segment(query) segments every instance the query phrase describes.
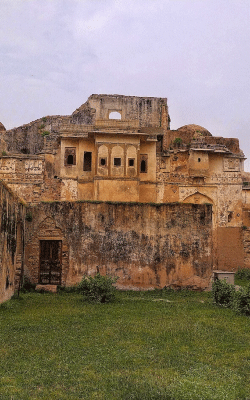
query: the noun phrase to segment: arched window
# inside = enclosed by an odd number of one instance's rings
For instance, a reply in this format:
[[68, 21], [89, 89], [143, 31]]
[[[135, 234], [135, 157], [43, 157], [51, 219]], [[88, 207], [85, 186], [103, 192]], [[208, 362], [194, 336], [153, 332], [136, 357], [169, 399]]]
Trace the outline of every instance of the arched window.
[[148, 163], [148, 155], [141, 155], [140, 158], [140, 173], [147, 173]]
[[76, 165], [76, 148], [71, 147], [67, 147], [65, 148], [64, 165], [67, 166], [72, 165]]
[[121, 113], [116, 111], [113, 111], [109, 113], [109, 119], [121, 119]]

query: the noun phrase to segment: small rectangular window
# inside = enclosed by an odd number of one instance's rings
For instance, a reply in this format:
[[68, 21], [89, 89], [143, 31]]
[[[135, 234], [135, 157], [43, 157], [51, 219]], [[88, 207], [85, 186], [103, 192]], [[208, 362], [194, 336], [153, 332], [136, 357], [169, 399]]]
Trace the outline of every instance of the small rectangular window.
[[65, 150], [64, 161], [64, 165], [67, 166], [72, 165], [76, 165], [76, 148], [70, 147], [66, 147]]
[[121, 166], [121, 158], [114, 158], [114, 166], [118, 166], [116, 167]]
[[134, 167], [134, 163], [135, 159], [134, 158], [130, 158], [129, 160], [128, 158], [128, 166], [130, 167]]
[[92, 152], [86, 152], [85, 150], [84, 155], [83, 170], [86, 171], [91, 171], [92, 167]]
[[148, 155], [141, 155], [140, 158], [140, 173], [147, 173], [148, 167]]

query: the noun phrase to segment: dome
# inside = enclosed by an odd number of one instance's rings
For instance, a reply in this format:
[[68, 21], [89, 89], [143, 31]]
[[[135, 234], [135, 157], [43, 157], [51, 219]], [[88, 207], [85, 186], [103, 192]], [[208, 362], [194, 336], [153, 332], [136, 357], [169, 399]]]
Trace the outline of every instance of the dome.
[[189, 124], [181, 127], [177, 129], [177, 131], [185, 133], [195, 138], [199, 137], [200, 136], [212, 136], [212, 135], [208, 130], [201, 126], [193, 124]]

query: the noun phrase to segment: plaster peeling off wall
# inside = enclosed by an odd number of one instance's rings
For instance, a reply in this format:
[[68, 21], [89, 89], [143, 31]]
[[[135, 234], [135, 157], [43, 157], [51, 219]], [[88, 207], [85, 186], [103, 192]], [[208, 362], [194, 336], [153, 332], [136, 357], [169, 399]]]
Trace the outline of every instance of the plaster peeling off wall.
[[64, 201], [68, 201], [77, 200], [78, 196], [77, 183], [77, 181], [72, 179], [66, 179], [62, 180], [61, 199]]
[[[85, 274], [94, 275], [99, 271], [103, 274], [110, 274], [119, 276], [118, 287], [130, 289], [141, 288], [146, 289], [171, 285], [175, 287], [205, 288], [209, 286], [212, 273], [213, 260], [212, 237], [212, 205], [176, 204], [164, 204], [158, 205], [123, 203], [117, 203], [57, 202], [49, 204], [42, 203], [30, 208], [33, 218], [32, 222], [27, 223], [26, 236], [26, 246], [37, 253], [32, 255], [32, 259], [39, 259], [39, 239], [44, 220], [53, 219], [52, 225], [60, 229], [60, 240], [64, 248], [62, 258], [68, 260], [68, 266], [64, 263], [62, 270], [62, 284], [71, 285], [78, 283]], [[27, 257], [26, 262], [26, 273], [36, 284], [39, 277], [38, 262], [32, 264]], [[57, 238], [51, 229], [43, 230], [43, 237], [47, 240], [53, 240]]]

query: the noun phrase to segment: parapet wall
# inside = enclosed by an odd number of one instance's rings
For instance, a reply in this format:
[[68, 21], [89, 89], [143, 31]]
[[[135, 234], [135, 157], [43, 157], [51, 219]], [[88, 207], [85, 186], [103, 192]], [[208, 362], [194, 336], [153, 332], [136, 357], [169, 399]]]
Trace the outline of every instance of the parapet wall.
[[154, 204], [71, 202], [56, 202], [52, 203], [43, 203], [30, 207], [29, 211], [32, 215], [32, 221], [26, 223], [26, 273], [35, 284], [39, 281], [39, 262], [41, 241], [51, 240], [60, 242], [61, 249], [62, 271], [61, 284], [66, 285], [73, 285], [80, 281], [84, 274], [93, 275], [98, 271], [102, 274], [111, 274], [119, 277], [118, 287], [130, 289], [142, 288], [146, 289], [171, 285], [175, 287], [205, 288], [209, 286], [212, 270], [212, 207], [208, 205], [180, 204]]
[[0, 182], [0, 303], [10, 298], [13, 294], [19, 283], [19, 280], [23, 264], [23, 251], [24, 229], [24, 223], [25, 207], [20, 203], [18, 199], [4, 184]]

